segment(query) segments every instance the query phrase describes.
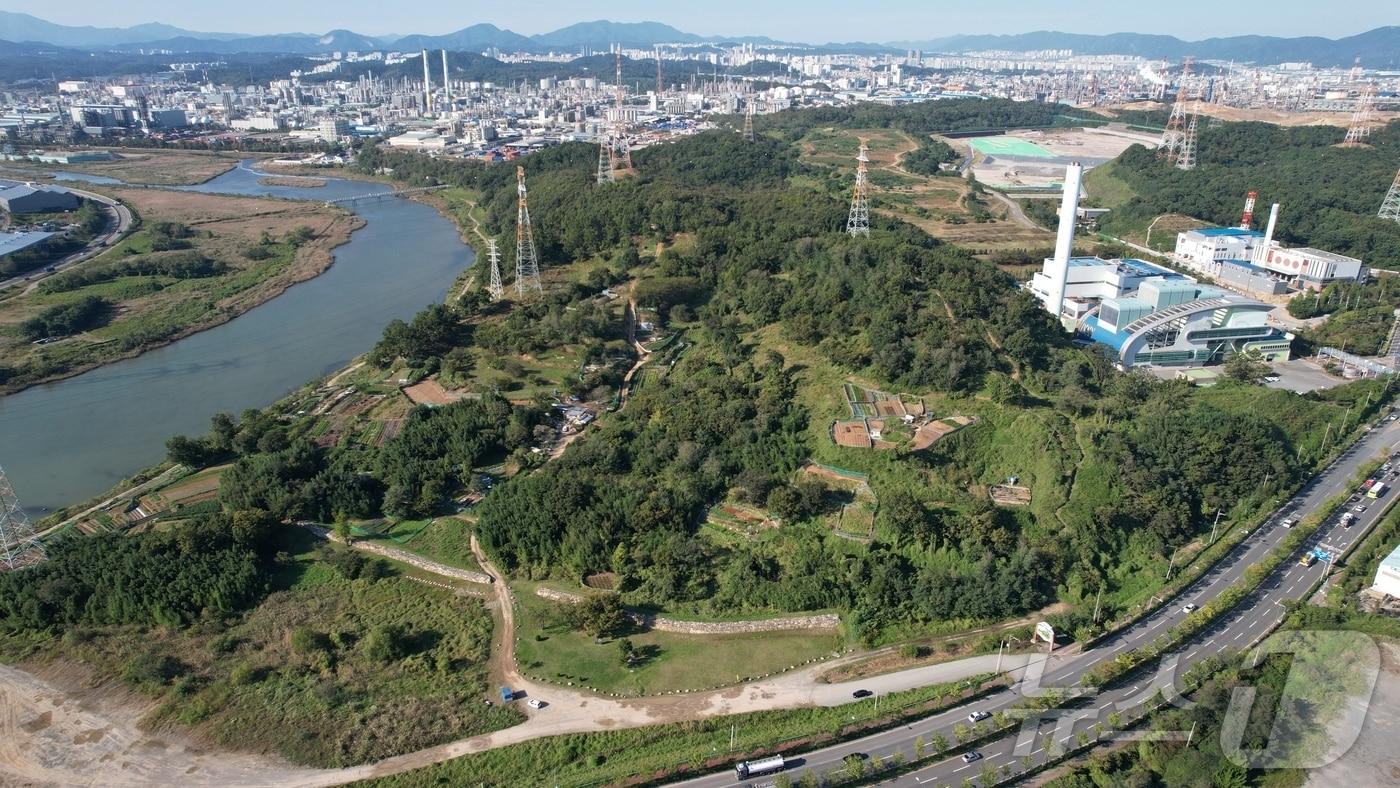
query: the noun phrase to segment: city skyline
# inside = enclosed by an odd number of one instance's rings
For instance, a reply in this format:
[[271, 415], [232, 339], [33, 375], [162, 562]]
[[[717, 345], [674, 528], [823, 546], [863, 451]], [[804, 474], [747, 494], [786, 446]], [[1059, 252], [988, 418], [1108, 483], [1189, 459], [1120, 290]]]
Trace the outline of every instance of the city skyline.
[[687, 33], [708, 36], [760, 36], [805, 43], [919, 41], [960, 34], [1013, 34], [1045, 30], [1085, 34], [1130, 32], [1169, 35], [1189, 41], [1243, 34], [1337, 38], [1400, 22], [1394, 4], [1383, 0], [1356, 0], [1344, 16], [1318, 4], [1287, 0], [1275, 4], [1274, 13], [1261, 18], [1246, 7], [1221, 6], [1198, 0], [1182, 0], [1165, 23], [1150, 11], [1105, 0], [1075, 0], [1055, 5], [1027, 0], [1002, 0], [993, 4], [971, 0], [947, 0], [933, 4], [894, 0], [879, 0], [861, 5], [855, 17], [846, 3], [776, 0], [761, 5], [721, 0], [698, 7], [659, 8], [653, 3], [625, 0], [586, 8], [559, 0], [528, 0], [508, 6], [492, 3], [472, 12], [440, 0], [428, 0], [418, 6], [422, 12], [409, 19], [382, 4], [356, 0], [336, 4], [332, 15], [323, 4], [246, 0], [232, 16], [225, 8], [159, 0], [120, 5], [79, 0], [57, 7], [34, 0], [12, 0], [9, 11], [29, 14], [57, 24], [120, 27], [157, 22], [201, 32], [261, 34], [298, 32], [319, 34], [338, 28], [370, 35], [441, 34], [485, 22], [526, 35], [543, 33], [576, 23], [605, 19], [621, 22], [651, 21], [665, 23]]

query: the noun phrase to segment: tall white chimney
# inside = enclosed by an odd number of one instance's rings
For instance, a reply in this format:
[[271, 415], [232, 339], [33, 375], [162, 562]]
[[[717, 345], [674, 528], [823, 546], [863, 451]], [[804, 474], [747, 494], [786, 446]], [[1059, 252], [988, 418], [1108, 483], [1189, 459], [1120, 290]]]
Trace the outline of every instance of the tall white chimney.
[[421, 53], [423, 65], [424, 89], [424, 115], [430, 115], [432, 111], [431, 100], [431, 84], [428, 58], [426, 49], [422, 49]]
[[1059, 221], [1053, 262], [1051, 287], [1046, 305], [1047, 309], [1059, 320], [1066, 287], [1070, 256], [1072, 252], [1073, 236], [1077, 218], [1077, 208], [1083, 170], [1081, 163], [1073, 162], [1067, 166], [1064, 180], [1062, 200], [1059, 212]]
[[447, 108], [450, 112], [452, 105], [452, 94], [450, 86], [450, 81], [448, 65], [448, 54], [446, 49], [441, 50], [443, 77], [444, 81], [445, 99], [447, 104]]
[[[1271, 245], [1276, 227], [1277, 219], [1280, 207], [1279, 203], [1274, 203], [1271, 207], [1270, 215], [1267, 224], [1265, 234], [1261, 248], [1265, 250]], [[1266, 253], [1261, 251], [1259, 257]]]

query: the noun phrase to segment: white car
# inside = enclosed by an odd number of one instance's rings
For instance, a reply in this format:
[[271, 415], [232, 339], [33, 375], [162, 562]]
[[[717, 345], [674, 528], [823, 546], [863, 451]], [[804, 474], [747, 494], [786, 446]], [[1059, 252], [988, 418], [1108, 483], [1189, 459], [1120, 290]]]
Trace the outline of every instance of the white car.
[[976, 723], [989, 718], [992, 716], [989, 712], [981, 711], [975, 711], [968, 714], [968, 720], [973, 723]]
[[530, 708], [538, 710], [543, 708], [546, 704], [545, 702], [537, 698], [531, 698], [527, 700], [527, 704]]
[[1282, 526], [1287, 529], [1291, 529], [1296, 523], [1296, 519], [1291, 517], [1282, 521]]
[[1187, 603], [1182, 609], [1183, 612], [1187, 614], [1193, 613], [1197, 609], [1197, 605], [1193, 603]]

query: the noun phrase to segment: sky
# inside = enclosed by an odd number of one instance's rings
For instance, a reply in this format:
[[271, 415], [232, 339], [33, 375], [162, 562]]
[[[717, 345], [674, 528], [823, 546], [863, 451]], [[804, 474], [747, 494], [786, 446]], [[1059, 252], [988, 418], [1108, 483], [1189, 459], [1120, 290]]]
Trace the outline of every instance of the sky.
[[1078, 33], [1140, 32], [1173, 35], [1188, 40], [1244, 34], [1342, 37], [1385, 25], [1400, 25], [1400, 3], [1395, 0], [1345, 0], [1341, 3], [1310, 0], [1275, 0], [1264, 7], [1256, 3], [1183, 0], [1161, 3], [1144, 0], [760, 0], [649, 0], [612, 0], [602, 3], [579, 0], [478, 0], [415, 0], [406, 4], [372, 0], [240, 0], [235, 3], [182, 0], [64, 0], [4, 0], [4, 10], [28, 13], [59, 24], [122, 27], [145, 22], [161, 22], [196, 31], [255, 33], [293, 32], [322, 33], [339, 27], [370, 35], [449, 32], [483, 21], [527, 35], [553, 30], [576, 22], [607, 18], [616, 21], [659, 21], [699, 35], [764, 35], [783, 40], [810, 42], [924, 40], [962, 33], [1014, 33], [1048, 29]]

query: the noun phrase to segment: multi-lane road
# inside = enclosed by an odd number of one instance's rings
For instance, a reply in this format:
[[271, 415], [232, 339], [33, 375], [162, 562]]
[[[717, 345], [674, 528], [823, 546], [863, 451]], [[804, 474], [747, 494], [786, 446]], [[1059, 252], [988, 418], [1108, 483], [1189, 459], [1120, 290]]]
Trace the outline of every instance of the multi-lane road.
[[[80, 197], [88, 199], [103, 205], [110, 213], [115, 215], [115, 224], [109, 220], [107, 229], [92, 239], [84, 248], [73, 253], [43, 270], [0, 280], [0, 290], [27, 284], [32, 288], [40, 280], [48, 276], [80, 263], [104, 251], [123, 237], [132, 226], [133, 216], [129, 208], [117, 200], [103, 195], [75, 188], [64, 186], [64, 188]], [[17, 181], [0, 180], [0, 186], [17, 184]]]
[[[784, 753], [789, 765], [785, 772], [794, 781], [807, 770], [822, 774], [844, 768], [848, 756], [888, 758], [898, 752], [907, 762], [914, 759], [916, 738], [928, 743], [937, 735], [955, 743], [954, 725], [967, 723], [970, 712], [999, 712], [1021, 704], [1040, 688], [1073, 688], [1087, 671], [1125, 652], [1147, 645], [1184, 619], [1188, 603], [1202, 607], [1240, 580], [1247, 569], [1265, 558], [1289, 532], [1283, 521], [1308, 516], [1329, 499], [1346, 492], [1350, 479], [1369, 462], [1400, 449], [1400, 423], [1383, 421], [1324, 471], [1313, 478], [1265, 522], [1208, 571], [1152, 613], [1079, 654], [1045, 657], [1025, 670], [1013, 672], [1014, 686], [908, 725], [808, 753]], [[983, 769], [1009, 766], [1018, 769], [1027, 755], [1034, 762], [1044, 760], [1047, 740], [1061, 751], [1073, 748], [1077, 735], [1107, 721], [1110, 714], [1125, 712], [1148, 701], [1160, 689], [1171, 695], [1175, 676], [1200, 660], [1224, 651], [1245, 649], [1278, 625], [1284, 616], [1284, 602], [1300, 600], [1323, 578], [1328, 567], [1324, 561], [1306, 567], [1297, 562], [1302, 552], [1320, 544], [1335, 552], [1345, 551], [1359, 541], [1382, 517], [1387, 500], [1362, 499], [1369, 506], [1348, 526], [1340, 522], [1340, 510], [1326, 521], [1301, 551], [1273, 571], [1256, 590], [1182, 645], [1174, 654], [1176, 667], [1098, 693], [1071, 713], [1057, 718], [1052, 711], [1040, 720], [976, 748], [982, 758], [968, 763], [958, 754], [884, 783], [910, 786], [955, 785], [969, 778], [978, 783]], [[731, 770], [679, 783], [689, 788], [719, 788], [772, 785], [773, 774], [739, 781]]]

